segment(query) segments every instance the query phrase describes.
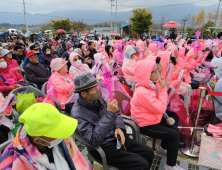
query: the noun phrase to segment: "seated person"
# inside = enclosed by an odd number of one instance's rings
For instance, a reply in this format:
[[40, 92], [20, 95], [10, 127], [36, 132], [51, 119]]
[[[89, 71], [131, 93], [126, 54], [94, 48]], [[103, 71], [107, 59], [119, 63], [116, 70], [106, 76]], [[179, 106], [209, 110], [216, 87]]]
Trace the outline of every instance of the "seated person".
[[9, 46], [11, 46], [7, 43], [2, 43], [3, 50], [4, 49], [5, 49], [9, 50]]
[[21, 69], [16, 60], [12, 59], [12, 51], [6, 50], [8, 49], [4, 49], [1, 51], [1, 55], [4, 56], [5, 56], [6, 61], [8, 65], [8, 67], [9, 67], [16, 70], [16, 71], [20, 73], [21, 71]]
[[14, 54], [12, 54], [12, 58], [16, 60], [20, 66], [21, 64], [24, 60], [25, 56], [26, 57], [24, 53], [23, 55], [23, 51], [21, 46], [17, 45], [14, 47]]
[[[214, 91], [221, 92], [222, 88], [222, 64], [221, 64], [215, 69], [215, 73], [218, 79], [219, 79], [216, 84], [214, 90]], [[222, 121], [222, 105], [216, 100], [219, 100], [222, 104], [222, 97], [220, 96], [213, 96], [217, 99], [214, 99], [214, 105], [216, 117]], [[218, 123], [220, 123], [219, 121]]]
[[72, 65], [71, 66], [69, 70], [69, 73], [73, 79], [74, 78], [80, 73], [83, 72], [91, 72], [91, 70], [87, 64], [83, 64], [80, 56], [78, 53], [72, 52], [70, 55], [70, 61]]
[[11, 84], [13, 85], [8, 84], [6, 81], [9, 79], [14, 79], [15, 82], [20, 81], [24, 81], [24, 80], [23, 76], [16, 71], [16, 70], [9, 67], [6, 61], [6, 58], [4, 56], [0, 56], [0, 75], [1, 73], [0, 78], [0, 92], [1, 92], [5, 95], [7, 95], [13, 90], [18, 87], [18, 86]]
[[134, 58], [135, 58], [135, 54], [136, 52], [132, 46], [127, 46], [127, 47], [124, 53], [124, 57], [123, 64], [122, 68], [123, 74], [126, 80], [129, 84], [131, 84], [136, 80], [135, 78], [135, 74], [136, 62]]
[[[91, 73], [86, 72], [82, 73], [75, 77], [74, 82], [74, 92], [79, 94], [79, 98], [75, 103], [73, 107], [71, 112], [71, 116], [77, 119], [79, 124], [78, 123], [77, 131], [80, 135], [86, 142], [94, 147], [99, 146], [103, 149], [106, 155], [107, 163], [118, 168], [122, 170], [136, 170], [140, 169], [145, 170], [149, 170], [151, 167], [154, 154], [152, 149], [125, 136], [125, 126], [121, 115], [118, 109], [118, 104], [116, 100], [107, 103], [101, 98], [102, 94], [100, 90], [96, 87], [102, 82], [95, 79]], [[91, 155], [98, 160], [102, 160], [97, 151], [88, 146], [88, 150]], [[118, 134], [121, 139], [121, 145], [125, 145], [123, 146], [117, 147], [117, 138]]]
[[94, 56], [97, 52], [95, 48], [95, 43], [91, 41], [89, 42], [88, 43], [88, 47], [89, 47], [87, 51], [85, 53], [85, 58], [87, 59], [89, 56], [89, 60], [86, 62], [90, 69], [92, 69], [94, 65], [93, 62], [94, 64]]
[[73, 52], [74, 48], [73, 47], [73, 43], [72, 45], [69, 41], [68, 43], [67, 41], [66, 46], [67, 51], [64, 52], [62, 56], [62, 58], [64, 58], [67, 62], [68, 60], [67, 66], [68, 64], [68, 70], [71, 66], [71, 64], [69, 60], [70, 53]]
[[[14, 137], [12, 132], [13, 131], [11, 130], [15, 128], [15, 126], [12, 122], [10, 118], [11, 112], [12, 112], [12, 108], [13, 107], [9, 106], [4, 113], [0, 113], [0, 145], [8, 140], [13, 139]], [[1, 109], [4, 104], [6, 100], [2, 94], [0, 94], [0, 107]], [[11, 105], [17, 104], [18, 100], [16, 100], [11, 103]]]
[[[54, 72], [51, 76], [48, 83], [47, 84], [47, 91], [51, 93], [48, 93], [46, 98], [43, 102], [55, 104], [54, 103], [53, 100], [52, 102], [54, 96], [50, 90], [52, 87], [53, 85], [56, 95], [56, 99], [60, 102], [61, 106], [61, 109], [67, 111], [65, 112], [70, 114], [72, 107], [75, 101], [75, 94], [72, 90], [74, 89], [73, 80], [73, 78], [68, 74], [67, 61], [64, 60], [66, 59], [59, 58], [55, 58], [57, 59], [53, 59], [51, 63], [51, 68]], [[68, 100], [71, 99], [70, 101]]]
[[137, 82], [135, 92], [131, 100], [131, 116], [137, 120], [139, 124], [141, 133], [152, 138], [162, 139], [161, 145], [157, 148], [157, 153], [161, 155], [167, 155], [167, 161], [163, 169], [164, 170], [182, 170], [176, 163], [180, 140], [180, 135], [176, 126], [167, 124], [166, 119], [162, 118], [167, 108], [167, 102], [168, 98], [167, 89], [165, 83], [165, 79], [161, 76], [161, 87], [157, 86], [158, 74], [157, 66], [155, 61], [147, 60], [142, 61], [138, 61], [135, 71], [135, 76]]
[[[43, 58], [40, 52], [39, 51], [39, 47], [35, 45], [31, 45], [30, 47], [30, 51], [31, 50], [35, 51], [38, 56], [38, 62], [44, 65], [45, 65], [44, 59]], [[28, 57], [25, 57], [23, 67], [24, 70], [26, 66], [29, 62], [29, 61]]]
[[29, 82], [37, 84], [38, 88], [41, 89], [42, 85], [48, 80], [50, 76], [50, 72], [49, 71], [43, 64], [39, 63], [38, 59], [38, 55], [35, 51], [31, 50], [27, 55], [27, 59], [28, 58], [30, 62], [28, 64], [25, 68], [25, 75], [27, 78], [27, 79]]
[[[20, 170], [63, 170], [67, 170], [74, 169], [73, 166], [77, 169], [75, 170], [90, 169], [89, 165], [86, 162], [70, 136], [74, 133], [77, 125], [77, 120], [60, 113], [55, 107], [49, 104], [45, 103], [39, 103], [33, 105], [26, 110], [19, 118], [19, 122], [24, 124], [18, 129], [17, 134], [13, 142], [9, 144], [3, 153], [0, 158], [0, 164], [1, 170], [7, 170], [11, 169]], [[66, 153], [70, 159], [63, 155]]]
[[52, 45], [51, 45], [50, 49], [51, 47], [51, 52], [56, 58], [60, 58], [60, 56], [56, 50], [56, 47]]
[[123, 44], [117, 44], [117, 53], [116, 51], [115, 55], [118, 60], [118, 62], [122, 64], [123, 62], [124, 57], [123, 56], [124, 52], [123, 51], [124, 47]]
[[45, 66], [48, 68], [50, 68], [50, 64], [51, 62], [55, 57], [52, 53], [51, 55], [51, 51], [50, 47], [45, 46], [42, 50], [43, 50], [43, 55], [42, 56], [45, 62]]

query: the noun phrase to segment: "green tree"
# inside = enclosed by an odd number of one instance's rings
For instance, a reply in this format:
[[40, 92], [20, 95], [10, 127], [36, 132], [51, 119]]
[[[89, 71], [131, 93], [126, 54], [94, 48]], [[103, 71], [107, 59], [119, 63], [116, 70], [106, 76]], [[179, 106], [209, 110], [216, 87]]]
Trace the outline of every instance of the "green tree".
[[192, 36], [195, 35], [195, 30], [192, 28], [187, 28], [187, 34], [188, 36]]
[[78, 33], [83, 32], [89, 29], [89, 26], [86, 24], [80, 21], [77, 22], [73, 21], [72, 24], [72, 29], [75, 31], [73, 32], [77, 32], [80, 36], [80, 34]]
[[204, 24], [205, 20], [206, 13], [204, 9], [202, 8], [195, 18], [196, 18], [195, 24], [200, 27]]
[[215, 30], [213, 29], [209, 29], [211, 30], [207, 29], [210, 27], [214, 27], [215, 26], [215, 22], [211, 21], [213, 20], [208, 20], [208, 22], [202, 26], [201, 31], [203, 32], [203, 36], [205, 37], [209, 34], [214, 37], [215, 37], [214, 33], [215, 35]]
[[51, 26], [55, 31], [59, 29], [63, 29], [68, 32], [71, 28], [72, 27], [72, 23], [68, 17], [67, 19], [63, 19], [53, 20], [51, 19], [48, 24], [50, 25], [48, 26]]
[[43, 35], [44, 33], [44, 31], [47, 30], [51, 30], [53, 28], [49, 26], [51, 25], [47, 24], [45, 25], [41, 27], [40, 26], [39, 32], [40, 30]]
[[24, 35], [26, 33], [26, 29], [22, 28], [21, 31]]
[[133, 9], [132, 17], [129, 18], [132, 23], [131, 27], [133, 31], [134, 31], [139, 35], [141, 36], [144, 32], [148, 32], [151, 25], [152, 25], [152, 21], [151, 21], [153, 17], [153, 15], [150, 8], [147, 9], [143, 8], [139, 8], [134, 10]]

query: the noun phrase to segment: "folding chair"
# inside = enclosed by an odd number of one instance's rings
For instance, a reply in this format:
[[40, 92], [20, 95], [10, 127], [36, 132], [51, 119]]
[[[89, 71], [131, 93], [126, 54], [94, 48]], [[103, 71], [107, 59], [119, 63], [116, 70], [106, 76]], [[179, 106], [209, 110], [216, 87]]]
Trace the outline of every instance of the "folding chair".
[[135, 89], [135, 84], [138, 82], [134, 81], [131, 85], [132, 86], [131, 90], [134, 95]]
[[34, 83], [29, 82], [25, 74], [24, 73], [24, 78], [27, 83], [36, 88], [38, 88], [38, 86]]
[[41, 90], [43, 94], [47, 95], [45, 94], [47, 94], [47, 89], [46, 89], [48, 81], [44, 83]]
[[[144, 135], [140, 134], [140, 129], [139, 124], [136, 119], [133, 118], [129, 116], [124, 115], [123, 107], [122, 106], [122, 102], [125, 100], [129, 102], [130, 102], [131, 98], [130, 97], [126, 95], [122, 92], [118, 90], [113, 90], [114, 96], [114, 97], [118, 102], [119, 108], [121, 113], [124, 120], [125, 125], [129, 126], [132, 130], [133, 131], [133, 135], [132, 135], [134, 140], [135, 140], [146, 145], [148, 140], [148, 137]], [[155, 141], [155, 139], [153, 139], [153, 144]]]
[[30, 86], [25, 86], [23, 87], [17, 88], [10, 92], [11, 93], [17, 96], [18, 94], [19, 93], [24, 94], [25, 92], [28, 93], [34, 93], [34, 94], [36, 98], [42, 97], [46, 96], [38, 89]]
[[21, 72], [22, 76], [24, 76], [24, 72], [25, 72], [23, 68], [24, 63], [25, 62], [21, 63], [20, 68], [21, 66]]
[[9, 140], [5, 142], [0, 145], [0, 157], [2, 153], [2, 152], [13, 140], [12, 138], [11, 140]]
[[[222, 123], [222, 121], [218, 118], [216, 116], [215, 111], [215, 107], [214, 110], [214, 111], [211, 117], [210, 124], [216, 125], [214, 124]], [[218, 96], [211, 96], [212, 100], [213, 106], [214, 107], [214, 103], [217, 102], [221, 105], [222, 105], [222, 104], [218, 98], [216, 97]], [[208, 86], [210, 90], [210, 91], [214, 91], [214, 88], [210, 82], [209, 81]]]
[[88, 157], [91, 163], [93, 164], [93, 161], [95, 161], [102, 165], [104, 170], [119, 170], [118, 168], [111, 166], [107, 164], [106, 156], [103, 150], [100, 146], [94, 147], [85, 142], [80, 135], [76, 132], [74, 132], [73, 137], [80, 142], [96, 150], [99, 154], [101, 156], [102, 162], [99, 161], [93, 158], [91, 154], [90, 156], [90, 153], [88, 153]]
[[125, 77], [118, 75], [118, 77], [120, 81], [120, 83], [125, 84], [123, 85], [129, 86], [129, 85], [126, 80]]

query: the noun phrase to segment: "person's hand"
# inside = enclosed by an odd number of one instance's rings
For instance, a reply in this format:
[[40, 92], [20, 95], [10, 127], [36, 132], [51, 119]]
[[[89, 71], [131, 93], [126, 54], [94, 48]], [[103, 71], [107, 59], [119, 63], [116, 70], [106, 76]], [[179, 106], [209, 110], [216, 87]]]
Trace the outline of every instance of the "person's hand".
[[163, 77], [160, 78], [161, 88], [164, 89], [166, 85], [165, 80], [165, 78]]
[[13, 90], [18, 87], [15, 85], [10, 85], [9, 88], [10, 86], [10, 90]]
[[16, 99], [9, 105], [12, 106], [18, 103], [19, 101], [20, 100]]
[[85, 63], [87, 63], [87, 61], [89, 58], [88, 56], [85, 60]]
[[188, 71], [185, 69], [184, 72], [184, 74]]
[[114, 99], [111, 103], [109, 99], [107, 106], [107, 111], [109, 111], [115, 113], [119, 110], [118, 105], [118, 103], [116, 99]]
[[114, 61], [118, 62], [118, 60], [115, 56], [114, 59]]
[[20, 72], [22, 70], [18, 67], [17, 67], [14, 69], [18, 72]]
[[199, 55], [203, 53], [202, 51], [199, 51], [198, 54]]
[[177, 80], [177, 84], [180, 84], [181, 82], [181, 80]]
[[88, 56], [90, 53], [90, 51], [86, 51], [85, 54], [85, 56]]
[[166, 87], [169, 88], [170, 83], [169, 79], [166, 83]]
[[125, 137], [124, 134], [121, 129], [117, 128], [115, 131], [115, 138], [117, 138], [117, 135], [120, 135], [121, 141], [121, 145], [124, 145], [125, 141]]

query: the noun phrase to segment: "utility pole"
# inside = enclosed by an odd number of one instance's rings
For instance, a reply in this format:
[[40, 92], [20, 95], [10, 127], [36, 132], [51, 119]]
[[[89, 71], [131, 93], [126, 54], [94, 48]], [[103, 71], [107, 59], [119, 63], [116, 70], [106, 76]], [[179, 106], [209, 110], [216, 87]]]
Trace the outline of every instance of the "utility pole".
[[215, 18], [215, 27], [217, 23], [218, 14], [220, 6], [220, 3], [222, 0], [219, 0], [219, 3], [217, 11]]
[[112, 1], [114, 0], [111, 0], [111, 32], [113, 32], [113, 27], [112, 14], [112, 5], [113, 7]]
[[26, 27], [26, 31], [28, 36], [29, 34], [29, 33], [27, 21], [26, 12], [25, 5], [25, 1], [23, 0], [24, 14], [25, 21]]
[[184, 29], [186, 21], [184, 18], [183, 23], [184, 21], [183, 25], [183, 29], [182, 38], [184, 37]]
[[167, 24], [168, 16], [169, 13], [166, 13], [166, 22]]
[[116, 5], [115, 18], [115, 23], [114, 28], [117, 26], [116, 21], [117, 9], [117, 0], [116, 1]]

